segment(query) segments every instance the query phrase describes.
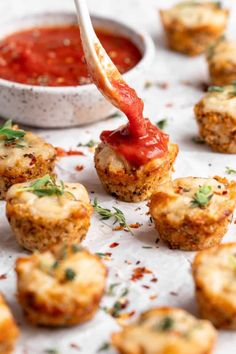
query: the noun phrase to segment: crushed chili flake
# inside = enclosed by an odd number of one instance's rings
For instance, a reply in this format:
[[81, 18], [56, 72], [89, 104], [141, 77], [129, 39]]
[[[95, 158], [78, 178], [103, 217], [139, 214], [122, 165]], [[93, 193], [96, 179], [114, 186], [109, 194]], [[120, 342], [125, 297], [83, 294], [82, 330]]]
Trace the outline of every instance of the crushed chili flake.
[[84, 166], [82, 165], [77, 165], [76, 167], [75, 165], [75, 170], [78, 171], [82, 171], [84, 168]]
[[161, 89], [167, 89], [169, 87], [169, 83], [165, 82], [157, 82], [157, 86]]
[[173, 107], [173, 103], [166, 103], [165, 107], [169, 108]]
[[155, 241], [156, 244], [158, 244], [160, 240], [158, 237]]
[[132, 262], [127, 260], [125, 260], [124, 263], [130, 265], [132, 264]]
[[150, 286], [146, 285], [142, 285], [142, 287], [146, 289], [150, 289]]
[[114, 242], [108, 246], [110, 247], [108, 248], [114, 248], [120, 245], [118, 244], [120, 243]]
[[75, 343], [71, 343], [70, 346], [71, 348], [79, 350], [81, 349], [79, 345]]
[[137, 222], [138, 223], [133, 224], [129, 224], [129, 227], [135, 229], [136, 229], [142, 226], [142, 224], [141, 224]]
[[141, 263], [141, 261], [137, 261], [136, 264], [137, 265]]
[[68, 151], [62, 148], [58, 147], [54, 148], [56, 149], [56, 153], [57, 157], [61, 157], [70, 156], [85, 156], [85, 155], [82, 151], [76, 150], [71, 150], [73, 149], [68, 150]]
[[114, 226], [113, 231], [120, 231], [124, 230], [124, 226], [119, 225], [115, 227]]
[[4, 274], [0, 275], [0, 280], [4, 280], [7, 279], [7, 274]]
[[157, 299], [157, 295], [152, 295], [148, 298], [151, 300], [156, 300]]
[[151, 280], [151, 282], [157, 282], [159, 280], [155, 277], [154, 276]]
[[144, 274], [153, 274], [151, 273], [153, 272], [145, 267], [138, 267], [134, 269], [131, 278], [132, 281], [136, 281], [142, 278], [143, 278]]

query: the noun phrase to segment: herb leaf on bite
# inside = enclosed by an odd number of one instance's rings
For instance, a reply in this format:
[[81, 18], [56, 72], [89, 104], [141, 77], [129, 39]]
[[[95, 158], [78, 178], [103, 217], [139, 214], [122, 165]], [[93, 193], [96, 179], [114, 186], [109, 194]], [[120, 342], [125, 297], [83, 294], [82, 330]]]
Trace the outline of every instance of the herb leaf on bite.
[[211, 186], [203, 185], [205, 186], [200, 186], [198, 191], [195, 193], [193, 198], [191, 202], [191, 207], [198, 207], [202, 208], [206, 206], [210, 201], [213, 196], [212, 189], [212, 187]]
[[26, 134], [25, 132], [21, 130], [17, 130], [13, 129], [12, 122], [11, 120], [7, 120], [1, 127], [0, 125], [0, 135], [4, 136], [4, 140], [8, 143], [13, 142], [17, 140], [22, 139], [25, 135]]

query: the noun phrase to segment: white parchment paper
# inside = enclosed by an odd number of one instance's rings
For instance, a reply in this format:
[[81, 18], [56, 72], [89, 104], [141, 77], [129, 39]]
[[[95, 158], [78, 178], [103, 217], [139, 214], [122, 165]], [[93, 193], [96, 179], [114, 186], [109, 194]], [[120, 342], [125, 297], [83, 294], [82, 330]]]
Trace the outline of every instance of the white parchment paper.
[[[125, 287], [129, 289], [128, 297], [129, 303], [124, 312], [136, 311], [134, 317], [144, 310], [159, 305], [179, 306], [197, 315], [191, 271], [191, 262], [195, 253], [169, 250], [163, 243], [155, 243], [158, 236], [146, 213], [147, 211], [146, 203], [132, 204], [118, 202], [104, 192], [97, 177], [93, 164], [93, 154], [87, 147], [80, 148], [86, 156], [65, 157], [58, 162], [57, 169], [59, 177], [67, 181], [75, 181], [83, 183], [91, 194], [91, 199], [97, 197], [100, 204], [106, 207], [118, 206], [125, 214], [130, 224], [138, 222], [143, 225], [134, 231], [134, 237], [125, 231], [112, 231], [112, 225], [108, 220], [105, 225], [95, 214], [92, 219], [92, 225], [83, 244], [93, 252], [112, 252], [111, 259], [105, 262], [109, 270], [108, 284], [119, 283], [112, 296], [105, 296], [101, 306], [112, 306]], [[144, 98], [146, 114], [155, 122], [165, 118], [168, 122], [166, 130], [173, 141], [179, 144], [180, 150], [175, 166], [175, 177], [184, 176], [209, 176], [220, 175], [230, 177], [224, 173], [226, 166], [236, 169], [236, 156], [213, 153], [207, 146], [194, 143], [192, 139], [198, 134], [193, 114], [193, 106], [203, 94], [202, 85], [208, 81], [205, 57], [189, 58], [170, 52], [165, 48], [157, 11], [158, 7], [167, 7], [174, 1], [154, 0], [98, 0], [90, 0], [89, 4], [92, 12], [117, 17], [135, 26], [144, 28], [152, 35], [156, 45], [156, 57], [145, 78], [155, 84], [138, 93]], [[19, 247], [10, 229], [5, 216], [5, 202], [0, 202], [0, 274], [7, 274], [6, 279], [0, 280], [0, 289], [5, 295], [20, 326], [21, 335], [16, 348], [15, 354], [44, 354], [49, 349], [57, 350], [61, 354], [95, 354], [104, 342], [108, 342], [111, 333], [119, 328], [116, 320], [102, 310], [98, 312], [94, 319], [84, 325], [66, 329], [53, 330], [33, 327], [26, 323], [15, 297], [16, 283], [14, 268], [15, 258], [28, 253]], [[64, 130], [37, 130], [36, 132], [53, 144], [67, 149], [76, 148], [78, 143], [86, 143], [91, 139], [98, 141], [101, 130], [115, 128], [126, 121], [122, 116], [85, 127]], [[0, 0], [0, 20], [27, 13], [55, 9], [73, 9], [73, 0], [37, 0]], [[236, 354], [236, 332], [220, 331], [214, 354]], [[230, 36], [235, 36], [236, 8], [235, 1], [229, 0], [224, 3], [229, 6], [232, 12], [229, 29]], [[154, 274], [145, 274], [143, 278], [135, 282], [130, 280], [133, 270], [137, 265], [151, 270]], [[236, 226], [232, 223], [225, 237], [224, 242], [236, 240]], [[84, 169], [78, 173], [75, 169], [76, 165], [83, 165]], [[116, 248], [108, 247], [114, 242], [120, 243]], [[114, 350], [110, 348], [104, 353], [115, 354]], [[157, 278], [158, 282], [150, 282], [153, 277]]]

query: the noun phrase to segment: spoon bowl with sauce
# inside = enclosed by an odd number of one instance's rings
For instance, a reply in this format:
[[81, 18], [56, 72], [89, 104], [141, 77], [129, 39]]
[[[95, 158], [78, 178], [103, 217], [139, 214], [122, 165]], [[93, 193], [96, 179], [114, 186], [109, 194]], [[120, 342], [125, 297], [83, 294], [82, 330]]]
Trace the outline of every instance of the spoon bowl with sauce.
[[[15, 20], [0, 27], [0, 116], [8, 118], [23, 124], [39, 127], [67, 127], [91, 123], [105, 118], [114, 113], [115, 109], [99, 92], [91, 81], [84, 58], [80, 35], [75, 13], [48, 13]], [[138, 89], [143, 83], [145, 70], [150, 65], [154, 52], [154, 46], [149, 36], [139, 32], [128, 26], [114, 20], [99, 17], [93, 17], [93, 24], [100, 40], [113, 61], [128, 82]]]

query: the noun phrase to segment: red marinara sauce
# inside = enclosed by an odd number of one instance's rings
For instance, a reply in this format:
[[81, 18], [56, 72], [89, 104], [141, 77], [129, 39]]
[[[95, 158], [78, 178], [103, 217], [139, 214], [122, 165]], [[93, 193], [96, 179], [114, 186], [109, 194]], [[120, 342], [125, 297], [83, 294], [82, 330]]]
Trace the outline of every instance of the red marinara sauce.
[[[39, 27], [14, 33], [0, 41], [0, 78], [15, 82], [32, 85], [51, 86], [76, 86], [91, 83], [85, 60], [78, 26], [72, 25], [67, 26], [47, 27]], [[117, 35], [112, 34], [101, 29], [97, 29], [96, 32], [102, 44], [116, 66], [121, 73], [126, 72], [135, 66], [141, 59], [141, 54], [137, 47], [127, 38]]]
[[134, 89], [131, 88], [123, 82], [113, 80], [113, 85], [117, 90], [120, 96], [121, 105], [120, 108], [126, 115], [129, 121], [128, 124], [114, 131], [103, 131], [100, 137], [102, 141], [110, 145], [117, 153], [121, 155], [133, 166], [137, 168], [147, 163], [152, 159], [164, 157], [168, 152], [168, 148], [169, 136], [160, 130], [147, 119], [143, 118], [143, 109], [144, 105], [142, 100], [137, 95]]

